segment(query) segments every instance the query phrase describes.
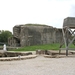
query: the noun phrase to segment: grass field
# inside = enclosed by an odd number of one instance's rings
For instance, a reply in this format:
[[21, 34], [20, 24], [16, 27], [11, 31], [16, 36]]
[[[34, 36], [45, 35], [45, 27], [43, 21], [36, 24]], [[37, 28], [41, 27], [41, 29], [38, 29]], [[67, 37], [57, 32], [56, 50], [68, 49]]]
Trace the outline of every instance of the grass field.
[[[58, 43], [54, 43], [56, 44], [51, 44], [41, 45], [29, 46], [16, 49], [12, 50], [15, 51], [36, 51], [37, 49], [46, 50], [59, 50], [59, 48], [60, 44]], [[71, 45], [70, 48], [75, 48], [75, 46], [73, 45]], [[65, 47], [64, 45], [63, 48]]]

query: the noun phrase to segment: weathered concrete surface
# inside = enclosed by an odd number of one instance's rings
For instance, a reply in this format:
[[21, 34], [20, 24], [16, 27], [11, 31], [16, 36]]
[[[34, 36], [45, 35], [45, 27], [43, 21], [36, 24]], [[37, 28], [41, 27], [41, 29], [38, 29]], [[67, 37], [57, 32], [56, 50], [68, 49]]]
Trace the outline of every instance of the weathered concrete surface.
[[36, 54], [42, 55], [40, 54], [46, 55], [50, 55], [50, 51], [46, 50], [42, 50], [38, 49], [40, 50], [36, 50]]
[[9, 61], [18, 60], [22, 60], [35, 58], [38, 56], [36, 55], [30, 55], [26, 56], [22, 56], [12, 57], [6, 57], [0, 58], [0, 61]]
[[32, 55], [32, 52], [20, 52], [8, 51], [4, 52], [6, 51], [0, 51], [0, 57], [12, 57], [23, 56]]
[[74, 28], [75, 30], [75, 17], [68, 17], [64, 19], [63, 26], [64, 27]]
[[26, 25], [17, 25], [13, 27], [13, 37], [11, 38], [9, 38], [8, 43], [10, 46], [26, 46], [37, 45], [44, 44], [57, 43], [61, 42], [62, 36], [62, 30], [60, 29], [54, 28], [50, 26], [42, 25], [33, 24], [30, 24]]

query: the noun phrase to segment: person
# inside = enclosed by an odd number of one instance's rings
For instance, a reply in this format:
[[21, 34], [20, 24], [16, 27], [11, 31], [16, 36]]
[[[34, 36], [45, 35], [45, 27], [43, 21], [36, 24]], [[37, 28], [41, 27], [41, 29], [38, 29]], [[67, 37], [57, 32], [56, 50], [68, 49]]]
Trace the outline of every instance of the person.
[[3, 50], [6, 51], [7, 51], [6, 48], [6, 44], [3, 45]]

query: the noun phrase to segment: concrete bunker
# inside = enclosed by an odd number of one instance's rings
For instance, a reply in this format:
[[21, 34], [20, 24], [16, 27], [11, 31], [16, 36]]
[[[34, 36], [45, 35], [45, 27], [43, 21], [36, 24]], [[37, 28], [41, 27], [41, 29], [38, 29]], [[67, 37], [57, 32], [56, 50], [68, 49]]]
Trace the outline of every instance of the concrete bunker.
[[36, 45], [45, 44], [56, 43], [60, 43], [61, 41], [61, 39], [63, 35], [62, 34], [62, 30], [60, 29], [54, 28], [51, 26], [36, 24], [27, 24], [25, 25], [17, 25], [13, 27], [13, 37], [12, 37], [8, 39], [8, 43], [9, 45], [14, 47], [21, 46], [21, 47], [26, 46]]

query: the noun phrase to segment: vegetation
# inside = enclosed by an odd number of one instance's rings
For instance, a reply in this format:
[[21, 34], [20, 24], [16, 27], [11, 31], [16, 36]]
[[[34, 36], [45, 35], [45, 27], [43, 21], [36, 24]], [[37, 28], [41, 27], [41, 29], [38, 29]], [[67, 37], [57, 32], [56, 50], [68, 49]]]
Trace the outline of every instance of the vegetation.
[[[41, 24], [25, 24], [25, 26], [47, 26], [49, 25]], [[50, 27], [52, 27], [51, 25]]]
[[[29, 46], [24, 47], [12, 50], [15, 51], [35, 51], [39, 49], [44, 50], [59, 50], [59, 48], [60, 44], [58, 43], [54, 43], [56, 44], [49, 44], [41, 45]], [[69, 47], [71, 48], [75, 48], [75, 46], [73, 44]], [[63, 49], [65, 47], [63, 44]]]
[[10, 31], [6, 31], [2, 30], [1, 32], [0, 30], [0, 44], [3, 43], [7, 43], [8, 42], [8, 38], [11, 37], [12, 37], [12, 33]]
[[52, 44], [40, 45], [30, 46], [24, 47], [17, 49], [12, 50], [14, 51], [34, 51], [38, 49], [45, 50], [59, 50], [59, 45], [61, 44], [56, 43], [58, 44]]

